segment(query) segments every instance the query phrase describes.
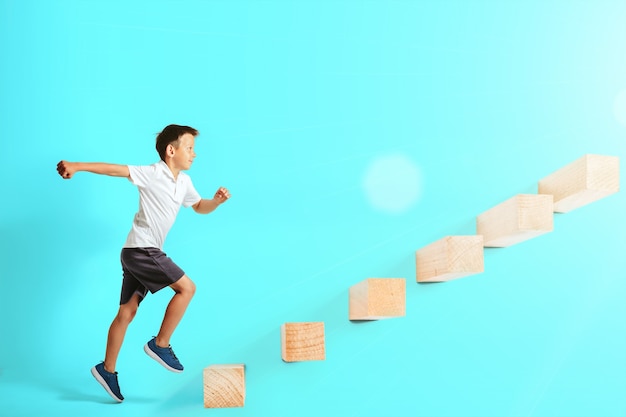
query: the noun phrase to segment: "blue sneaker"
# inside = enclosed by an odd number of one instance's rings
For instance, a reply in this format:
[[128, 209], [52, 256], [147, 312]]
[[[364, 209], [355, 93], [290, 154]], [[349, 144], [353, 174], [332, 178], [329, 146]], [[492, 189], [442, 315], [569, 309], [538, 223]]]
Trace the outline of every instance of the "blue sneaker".
[[113, 373], [108, 372], [104, 368], [104, 364], [103, 362], [91, 368], [91, 373], [95, 378], [104, 388], [112, 398], [119, 402], [123, 402], [124, 398], [120, 391], [117, 378], [117, 372]]
[[148, 355], [170, 371], [179, 373], [183, 371], [184, 368], [177, 358], [172, 349], [171, 346], [164, 348], [158, 347], [156, 344], [156, 336], [149, 341], [149, 342], [144, 345], [144, 350]]

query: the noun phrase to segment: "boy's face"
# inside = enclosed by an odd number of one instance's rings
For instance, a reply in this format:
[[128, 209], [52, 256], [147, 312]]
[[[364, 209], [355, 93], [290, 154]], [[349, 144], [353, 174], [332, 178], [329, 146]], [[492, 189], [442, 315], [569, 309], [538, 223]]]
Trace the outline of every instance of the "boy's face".
[[179, 147], [172, 146], [172, 153], [171, 161], [175, 168], [182, 170], [187, 170], [190, 168], [193, 161], [196, 156], [194, 149], [195, 139], [193, 135], [188, 133], [184, 133], [179, 139]]

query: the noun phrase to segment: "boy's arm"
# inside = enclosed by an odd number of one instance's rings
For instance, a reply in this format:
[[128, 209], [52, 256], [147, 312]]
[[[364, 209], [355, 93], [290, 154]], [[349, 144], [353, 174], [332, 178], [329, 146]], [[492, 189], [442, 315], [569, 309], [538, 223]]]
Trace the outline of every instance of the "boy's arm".
[[57, 165], [57, 170], [63, 179], [71, 179], [75, 173], [80, 171], [84, 171], [102, 175], [106, 175], [120, 177], [129, 177], [130, 175], [129, 169], [127, 165], [121, 165], [105, 163], [92, 163], [76, 162], [60, 161]]
[[213, 211], [220, 205], [230, 198], [230, 194], [228, 190], [224, 187], [220, 187], [216, 192], [213, 199], [202, 199], [198, 202], [192, 206], [195, 211], [200, 214], [207, 214]]

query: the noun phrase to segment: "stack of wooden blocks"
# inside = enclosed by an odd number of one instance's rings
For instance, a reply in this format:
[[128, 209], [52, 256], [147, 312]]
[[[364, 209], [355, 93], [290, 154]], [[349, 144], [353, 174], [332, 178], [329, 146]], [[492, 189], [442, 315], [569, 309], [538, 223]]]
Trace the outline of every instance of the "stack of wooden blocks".
[[508, 247], [553, 231], [553, 212], [565, 213], [615, 193], [619, 191], [619, 161], [618, 157], [588, 154], [539, 181], [537, 194], [518, 194], [479, 215], [476, 219], [476, 235], [468, 236], [448, 236], [421, 249], [416, 252], [416, 282], [437, 282], [446, 281], [483, 272], [483, 247]]
[[[447, 281], [484, 272], [484, 247], [509, 247], [553, 231], [553, 212], [565, 213], [615, 193], [619, 191], [619, 159], [615, 157], [588, 154], [539, 181], [537, 194], [519, 194], [480, 214], [476, 219], [476, 235], [462, 236], [447, 236], [416, 251], [416, 282], [422, 283]], [[406, 313], [406, 284], [404, 278], [368, 278], [349, 288], [349, 321], [367, 321], [403, 317]], [[243, 407], [245, 399], [245, 365], [212, 365], [204, 369], [204, 407]], [[324, 322], [301, 322], [297, 323], [284, 323], [281, 327], [281, 355], [284, 362], [317, 361], [326, 359]]]

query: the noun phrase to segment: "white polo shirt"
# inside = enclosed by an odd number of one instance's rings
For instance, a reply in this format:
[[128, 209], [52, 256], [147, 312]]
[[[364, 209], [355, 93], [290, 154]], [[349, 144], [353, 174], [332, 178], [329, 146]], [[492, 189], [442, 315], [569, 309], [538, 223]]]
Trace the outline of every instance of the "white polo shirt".
[[129, 233], [124, 247], [153, 247], [162, 249], [166, 236], [174, 222], [181, 205], [188, 207], [201, 200], [199, 193], [195, 190], [190, 177], [181, 171], [176, 180], [168, 167], [162, 160], [152, 165], [144, 166], [128, 166], [130, 174], [129, 180], [139, 188], [139, 209], [134, 218], [131, 231]]

